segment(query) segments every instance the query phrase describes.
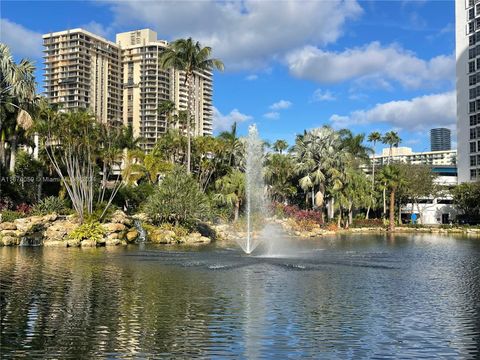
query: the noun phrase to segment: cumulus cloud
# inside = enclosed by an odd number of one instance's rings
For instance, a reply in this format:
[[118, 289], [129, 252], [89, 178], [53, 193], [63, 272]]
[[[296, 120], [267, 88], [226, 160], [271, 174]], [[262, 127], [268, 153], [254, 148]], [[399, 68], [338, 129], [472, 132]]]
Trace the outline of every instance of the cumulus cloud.
[[321, 89], [316, 89], [313, 94], [311, 98], [312, 103], [313, 102], [332, 101], [336, 100], [336, 98], [331, 91], [328, 90], [324, 91]]
[[404, 49], [398, 45], [392, 44], [384, 47], [378, 42], [373, 42], [365, 46], [349, 49], [342, 52], [333, 52], [325, 51], [313, 46], [307, 46], [289, 53], [286, 57], [286, 62], [291, 74], [299, 78], [312, 80], [322, 83], [338, 83], [349, 80], [356, 80], [360, 82], [376, 82], [384, 88], [390, 86], [390, 81], [396, 82], [407, 88], [416, 88], [429, 87], [448, 82], [453, 83], [455, 76], [455, 57], [451, 56], [440, 55], [427, 60], [420, 59], [412, 52]]
[[420, 131], [434, 127], [454, 127], [456, 119], [456, 96], [454, 91], [444, 93], [421, 96], [408, 100], [392, 101], [375, 105], [372, 109], [354, 111], [347, 115], [343, 115], [333, 114], [330, 119], [336, 127], [346, 127], [357, 124], [361, 125], [368, 124], [387, 123], [400, 130], [415, 131]]
[[268, 112], [263, 115], [265, 118], [272, 119], [279, 119], [280, 115], [280, 113], [279, 112], [271, 111], [273, 112]]
[[287, 100], [281, 100], [279, 101], [274, 103], [268, 107], [272, 110], [281, 110], [290, 108], [292, 106], [292, 102], [291, 102]]
[[4, 18], [0, 18], [0, 41], [8, 46], [13, 54], [20, 57], [37, 58], [42, 56], [42, 34], [30, 30], [21, 25]]
[[215, 130], [222, 131], [229, 130], [233, 123], [239, 123], [251, 120], [254, 117], [241, 113], [238, 109], [234, 109], [228, 114], [224, 115], [215, 107], [213, 107], [213, 129]]
[[103, 25], [95, 21], [90, 21], [89, 23], [81, 25], [80, 28], [82, 28], [95, 34], [103, 37], [108, 39], [110, 37], [112, 30], [110, 27], [106, 27]]
[[216, 56], [224, 60], [227, 69], [264, 68], [270, 60], [283, 55], [291, 49], [300, 47], [309, 43], [323, 45], [334, 42], [342, 35], [345, 22], [359, 17], [363, 11], [357, 0], [307, 1], [298, 0], [270, 1], [247, 0], [241, 1], [218, 1], [214, 0], [196, 1], [172, 1], [98, 0], [111, 8], [114, 18], [113, 27], [120, 28], [144, 26], [152, 27], [163, 37], [170, 39], [190, 36], [213, 48]]

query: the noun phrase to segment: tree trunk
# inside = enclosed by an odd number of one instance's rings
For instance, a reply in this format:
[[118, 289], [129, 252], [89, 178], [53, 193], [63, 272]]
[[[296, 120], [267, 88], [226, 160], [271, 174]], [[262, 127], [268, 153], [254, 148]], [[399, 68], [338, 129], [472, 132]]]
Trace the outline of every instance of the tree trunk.
[[10, 143], [10, 158], [9, 171], [13, 173], [15, 169], [16, 158], [17, 146], [17, 135], [15, 134], [13, 135], [12, 135]]
[[315, 196], [314, 187], [312, 187], [311, 195], [312, 199], [312, 210], [315, 209]]
[[366, 216], [365, 214], [365, 219], [368, 220], [369, 219], [370, 205], [367, 207]]
[[37, 201], [40, 201], [42, 197], [43, 178], [43, 170], [41, 167], [38, 171], [38, 175], [37, 192]]
[[383, 216], [382, 216], [385, 220], [386, 212], [386, 190], [384, 187], [383, 192]]
[[192, 102], [192, 90], [190, 75], [186, 74], [186, 81], [188, 94], [187, 109], [187, 164], [187, 173], [191, 173], [191, 124]]
[[236, 222], [237, 221], [239, 217], [239, 212], [240, 204], [238, 201], [235, 203], [234, 214], [234, 222]]
[[0, 164], [4, 164], [6, 168], [6, 157], [5, 146], [6, 144], [3, 131], [2, 130], [2, 134], [0, 134]]
[[348, 219], [348, 223], [347, 227], [353, 223], [353, 213], [352, 206], [354, 205], [350, 204], [349, 203], [349, 207], [348, 212], [349, 210]]
[[395, 229], [395, 190], [392, 189], [390, 193], [390, 197], [389, 216], [389, 231], [393, 232]]

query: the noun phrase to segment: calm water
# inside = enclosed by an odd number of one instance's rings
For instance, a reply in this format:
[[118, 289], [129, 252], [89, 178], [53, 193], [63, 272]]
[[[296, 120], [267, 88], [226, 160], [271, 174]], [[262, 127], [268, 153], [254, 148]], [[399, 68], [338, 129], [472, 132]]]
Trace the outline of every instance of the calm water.
[[349, 236], [314, 241], [297, 240], [295, 249], [286, 251], [294, 257], [263, 257], [242, 255], [237, 249], [213, 245], [188, 251], [180, 249], [158, 247], [101, 249], [0, 248], [1, 358], [86, 358], [201, 358], [298, 359], [311, 358], [334, 359], [365, 358], [480, 358], [480, 239], [458, 239], [430, 236], [398, 236], [390, 239], [383, 236]]

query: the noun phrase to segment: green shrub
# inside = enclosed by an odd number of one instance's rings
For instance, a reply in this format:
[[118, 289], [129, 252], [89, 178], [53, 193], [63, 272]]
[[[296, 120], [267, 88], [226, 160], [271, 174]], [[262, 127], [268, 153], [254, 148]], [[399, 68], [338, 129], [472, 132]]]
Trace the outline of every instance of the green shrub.
[[23, 212], [19, 211], [7, 210], [3, 210], [1, 213], [1, 221], [4, 222], [12, 222], [17, 219], [26, 217], [26, 214]]
[[159, 186], [147, 200], [143, 208], [144, 211], [156, 225], [167, 222], [177, 225], [190, 226], [200, 220], [206, 219], [211, 217], [210, 205], [207, 197], [201, 190], [195, 179], [182, 168], [176, 168], [164, 178]]
[[98, 242], [104, 237], [105, 231], [101, 224], [98, 222], [94, 221], [92, 222], [88, 222], [84, 223], [72, 231], [69, 235], [70, 239], [79, 241], [86, 240], [95, 240], [93, 241]]
[[130, 186], [132, 185], [123, 186], [118, 192], [114, 199], [113, 204], [121, 208], [126, 208], [127, 212], [132, 213], [136, 212], [138, 209], [154, 191], [155, 187], [154, 185], [147, 183], [142, 183], [137, 186]]
[[110, 205], [105, 213], [102, 218], [102, 214], [106, 206], [106, 202], [102, 202], [102, 203], [95, 204], [93, 211], [91, 214], [85, 216], [86, 223], [87, 222], [107, 222], [111, 220], [113, 214], [117, 209], [118, 211], [118, 207], [112, 204]]
[[50, 196], [45, 198], [39, 202], [33, 207], [32, 211], [34, 215], [45, 215], [53, 213], [62, 214], [66, 214], [71, 212], [71, 210], [67, 208], [66, 204], [64, 200], [54, 196]]

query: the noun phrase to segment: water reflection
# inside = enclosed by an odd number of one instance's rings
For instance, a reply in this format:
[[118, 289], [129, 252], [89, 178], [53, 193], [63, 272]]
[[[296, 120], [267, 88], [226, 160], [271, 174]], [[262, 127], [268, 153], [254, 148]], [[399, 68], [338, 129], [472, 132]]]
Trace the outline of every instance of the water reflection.
[[475, 359], [480, 350], [480, 240], [416, 235], [390, 238], [382, 236], [325, 238], [315, 241], [296, 241], [297, 257], [247, 257], [238, 251], [209, 246], [192, 252], [154, 247], [123, 249], [88, 249], [0, 248], [0, 286], [1, 346], [2, 358], [149, 358], [153, 357], [264, 358], [381, 358], [458, 357]]

